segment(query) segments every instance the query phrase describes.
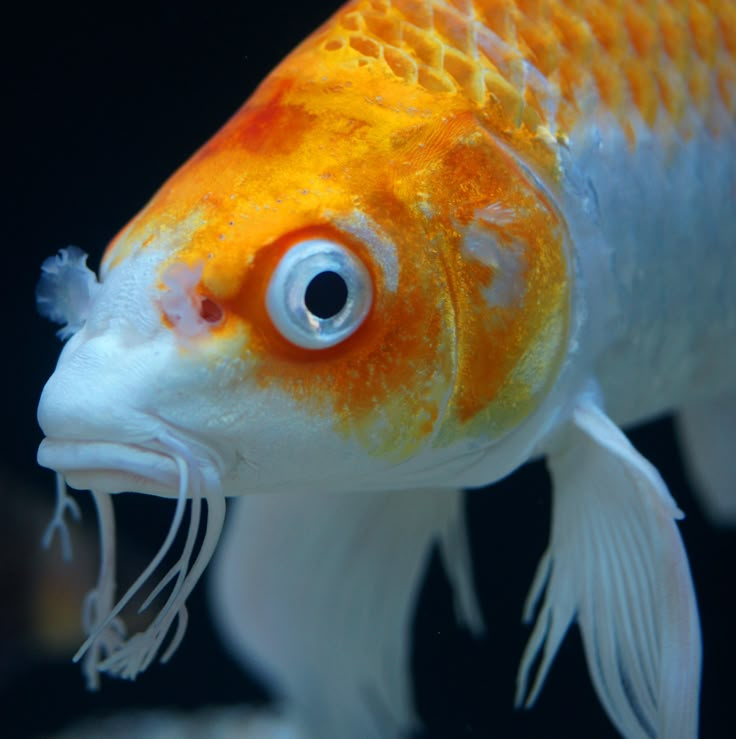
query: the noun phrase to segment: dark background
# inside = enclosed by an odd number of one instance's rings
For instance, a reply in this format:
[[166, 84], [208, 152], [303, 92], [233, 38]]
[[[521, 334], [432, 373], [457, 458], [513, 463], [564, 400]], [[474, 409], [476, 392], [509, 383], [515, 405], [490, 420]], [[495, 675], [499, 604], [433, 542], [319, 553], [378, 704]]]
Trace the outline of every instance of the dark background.
[[[94, 563], [96, 549], [76, 527], [77, 562], [69, 568], [58, 568], [58, 549], [44, 554], [36, 543], [53, 498], [52, 474], [35, 467], [35, 449], [41, 437], [35, 421], [36, 400], [60, 349], [53, 327], [35, 316], [33, 291], [42, 259], [71, 242], [89, 252], [95, 269], [105, 244], [145, 202], [160, 183], [234, 112], [270, 68], [297, 42], [339, 5], [337, 1], [225, 2], [174, 3], [155, 0], [144, 5], [89, 3], [30, 4], [3, 11], [2, 139], [3, 213], [0, 235], [4, 260], [3, 440], [0, 467], [0, 734], [27, 738], [62, 727], [71, 720], [135, 706], [197, 707], [266, 697], [264, 691], [229, 662], [209, 624], [201, 586], [192, 602], [190, 628], [170, 667], [154, 666], [134, 684], [106, 681], [100, 694], [86, 693], [78, 669], [68, 661], [77, 639], [73, 635], [52, 648], [47, 633], [77, 619], [78, 595], [88, 584], [72, 580], [80, 560]], [[521, 713], [512, 709], [515, 674], [528, 631], [519, 624], [523, 600], [547, 538], [550, 489], [542, 466], [533, 464], [491, 490], [471, 494], [468, 502], [478, 583], [490, 633], [477, 643], [454, 626], [446, 582], [435, 561], [423, 591], [416, 625], [415, 667], [418, 705], [429, 737], [615, 737], [591, 688], [576, 630], [566, 639], [535, 710]], [[661, 471], [688, 517], [681, 527], [689, 551], [701, 607], [705, 657], [701, 736], [731, 737], [736, 655], [736, 609], [732, 596], [736, 535], [708, 525], [685, 479], [670, 423], [665, 419], [632, 434], [636, 445]], [[154, 546], [164, 535], [170, 509], [158, 501], [129, 495], [121, 504], [120, 531], [129, 550]], [[85, 507], [85, 522], [94, 525], [94, 514]]]

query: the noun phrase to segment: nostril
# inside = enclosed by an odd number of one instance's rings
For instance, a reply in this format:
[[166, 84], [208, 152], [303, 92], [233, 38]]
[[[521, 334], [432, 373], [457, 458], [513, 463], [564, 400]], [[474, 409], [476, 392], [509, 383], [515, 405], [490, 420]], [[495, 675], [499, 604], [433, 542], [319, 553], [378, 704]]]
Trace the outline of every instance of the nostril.
[[203, 295], [199, 285], [203, 269], [201, 264], [191, 267], [182, 263], [174, 263], [162, 274], [162, 281], [166, 288], [158, 302], [165, 317], [181, 336], [191, 338], [206, 333], [212, 326], [221, 322], [224, 316], [224, 312], [221, 306], [207, 295]]
[[200, 302], [199, 311], [201, 318], [208, 323], [213, 324], [219, 323], [223, 317], [223, 311], [221, 307], [211, 299], [207, 297], [203, 297]]

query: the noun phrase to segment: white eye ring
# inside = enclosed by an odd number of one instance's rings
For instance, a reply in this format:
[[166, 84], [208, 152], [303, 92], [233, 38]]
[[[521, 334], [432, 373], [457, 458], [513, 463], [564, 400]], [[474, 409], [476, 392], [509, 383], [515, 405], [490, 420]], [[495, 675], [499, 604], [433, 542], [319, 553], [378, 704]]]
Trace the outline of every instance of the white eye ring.
[[314, 238], [296, 244], [285, 253], [272, 275], [266, 294], [267, 311], [276, 328], [290, 342], [305, 349], [324, 349], [340, 343], [357, 330], [367, 316], [372, 303], [372, 281], [367, 269], [349, 250], [337, 243], [321, 238]]

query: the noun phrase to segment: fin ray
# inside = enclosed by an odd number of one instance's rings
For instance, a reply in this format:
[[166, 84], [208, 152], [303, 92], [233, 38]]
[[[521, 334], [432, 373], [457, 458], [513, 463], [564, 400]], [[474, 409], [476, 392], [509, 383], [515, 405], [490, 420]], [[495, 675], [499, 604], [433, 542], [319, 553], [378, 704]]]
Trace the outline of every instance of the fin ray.
[[[546, 589], [533, 632], [522, 659], [517, 686], [517, 703], [524, 701], [532, 668], [540, 649], [543, 655], [526, 705], [533, 704], [569, 624], [576, 618], [580, 628], [591, 677], [602, 704], [619, 731], [627, 738], [658, 737], [693, 739], [697, 734], [701, 647], [696, 601], [686, 555], [675, 521], [682, 517], [657, 470], [635, 450], [626, 437], [589, 397], [580, 401], [569, 427], [559, 434], [547, 456], [554, 487], [552, 531], [549, 548], [539, 572], [547, 572]], [[535, 582], [530, 595], [538, 596], [539, 582]]]

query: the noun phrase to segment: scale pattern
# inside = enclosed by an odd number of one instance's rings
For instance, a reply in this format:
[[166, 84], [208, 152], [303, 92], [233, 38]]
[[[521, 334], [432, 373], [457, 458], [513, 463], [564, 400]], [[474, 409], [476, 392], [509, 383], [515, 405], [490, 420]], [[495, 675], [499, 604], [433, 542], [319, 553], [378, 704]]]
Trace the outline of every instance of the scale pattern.
[[650, 127], [669, 126], [687, 135], [696, 121], [703, 121], [716, 134], [736, 113], [736, 4], [731, 0], [356, 0], [343, 7], [327, 30], [322, 49], [342, 55], [345, 64], [380, 65], [393, 75], [432, 91], [463, 94], [479, 107], [503, 117], [503, 127], [526, 127], [533, 131], [543, 128], [556, 136], [567, 134], [581, 116], [589, 116], [600, 105], [613, 112], [633, 138], [632, 115]]

